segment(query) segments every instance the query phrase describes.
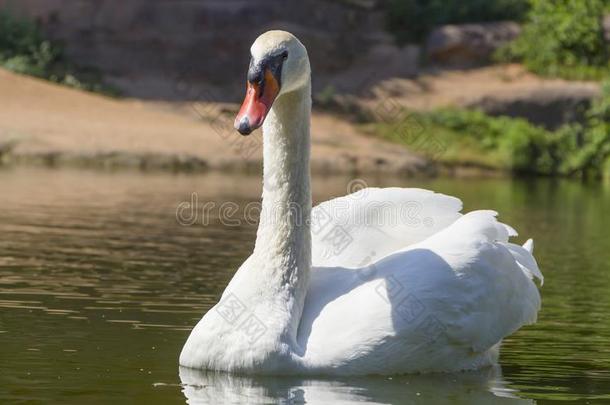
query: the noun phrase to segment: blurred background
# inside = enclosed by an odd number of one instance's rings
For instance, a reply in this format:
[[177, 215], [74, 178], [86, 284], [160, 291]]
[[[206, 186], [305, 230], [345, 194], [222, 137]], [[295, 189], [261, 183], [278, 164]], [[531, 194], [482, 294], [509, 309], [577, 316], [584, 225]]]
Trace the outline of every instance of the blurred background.
[[[610, 400], [610, 268], [610, 80], [610, 0], [105, 0], [0, 0], [0, 388], [0, 402], [176, 403], [189, 399], [194, 403], [327, 403], [335, 401], [369, 403], [580, 403]], [[297, 35], [309, 50], [313, 73], [312, 157], [313, 197], [316, 203], [368, 186], [425, 187], [462, 198], [466, 209], [498, 209], [501, 219], [521, 232], [516, 242], [536, 239], [536, 257], [546, 278], [539, 322], [504, 340], [500, 369], [454, 377], [422, 376], [324, 381], [283, 378], [263, 379], [178, 374], [177, 356], [191, 328], [217, 300], [236, 269], [252, 251], [258, 219], [243, 208], [261, 200], [262, 134], [239, 137], [232, 123], [243, 96], [251, 43], [268, 29], [285, 29]]]
[[[0, 142], [4, 162], [31, 160], [85, 164], [167, 166], [177, 170], [242, 167], [261, 160], [256, 144], [234, 145], [229, 125], [243, 92], [251, 42], [267, 29], [286, 29], [297, 35], [308, 48], [312, 62], [315, 106], [314, 168], [337, 172], [372, 171], [412, 174], [470, 170], [600, 178], [608, 175], [608, 124], [610, 96], [603, 82], [609, 72], [610, 12], [605, 0], [565, 1], [496, 0], [440, 1], [406, 0], [262, 1], [200, 1], [132, 0], [119, 6], [112, 1], [58, 0], [0, 0], [0, 63], [3, 94]], [[49, 113], [71, 121], [71, 127], [52, 137], [47, 128], [33, 128], [35, 121], [47, 119]], [[152, 116], [139, 108], [144, 104], [173, 111], [172, 124], [161, 124], [169, 115]], [[70, 87], [116, 98], [114, 103], [100, 97], [87, 97]], [[41, 78], [64, 86], [49, 86], [8, 72]], [[120, 130], [128, 116], [132, 138]], [[26, 113], [19, 102], [29, 105], [26, 123], [19, 120]], [[141, 100], [138, 105], [121, 100]], [[162, 141], [172, 137], [171, 147]]]

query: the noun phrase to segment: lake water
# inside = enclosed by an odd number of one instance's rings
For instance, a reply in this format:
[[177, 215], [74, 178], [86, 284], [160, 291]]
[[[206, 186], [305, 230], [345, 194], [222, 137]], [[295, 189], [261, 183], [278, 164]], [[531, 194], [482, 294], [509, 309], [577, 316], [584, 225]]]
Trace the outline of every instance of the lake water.
[[[536, 255], [546, 279], [542, 289], [543, 307], [537, 325], [526, 327], [504, 341], [500, 366], [473, 373], [331, 379], [251, 378], [180, 370], [176, 360], [190, 329], [217, 300], [229, 279], [252, 249], [256, 230], [255, 218], [243, 209], [248, 202], [258, 201], [261, 187], [258, 176], [186, 175], [93, 172], [72, 170], [7, 169], [0, 171], [0, 403], [143, 403], [150, 404], [191, 403], [280, 403], [284, 404], [375, 403], [425, 404], [438, 403], [547, 403], [553, 401], [581, 403], [610, 401], [610, 186], [544, 179], [521, 181], [502, 179], [450, 179], [420, 180], [364, 178], [367, 184], [426, 187], [462, 198], [466, 209], [493, 208], [523, 235], [536, 239]], [[314, 199], [318, 201], [345, 194], [349, 178], [314, 179]], [[219, 219], [220, 207], [228, 201], [236, 204], [237, 212]], [[193, 213], [188, 210], [192, 199], [201, 208]]]

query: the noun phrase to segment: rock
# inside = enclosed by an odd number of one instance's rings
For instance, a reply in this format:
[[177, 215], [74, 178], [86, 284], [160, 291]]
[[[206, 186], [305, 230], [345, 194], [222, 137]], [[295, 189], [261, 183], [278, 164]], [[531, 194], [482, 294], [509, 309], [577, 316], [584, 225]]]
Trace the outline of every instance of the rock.
[[467, 107], [479, 108], [491, 115], [503, 115], [524, 118], [534, 124], [542, 126], [550, 130], [556, 129], [565, 123], [574, 122], [584, 122], [585, 112], [593, 99], [600, 96], [600, 90], [599, 85], [595, 83], [559, 81], [555, 83], [550, 83], [525, 90], [511, 90], [484, 97], [471, 103]]
[[319, 77], [314, 85], [314, 90], [319, 91], [330, 85], [337, 93], [357, 94], [361, 95], [366, 93], [378, 83], [389, 78], [400, 77], [412, 77], [418, 73], [420, 54], [420, 48], [415, 45], [407, 45], [400, 48], [392, 43], [383, 42], [373, 46], [359, 58], [355, 59], [350, 67], [335, 74], [324, 77]]
[[476, 24], [450, 25], [442, 26], [432, 31], [426, 42], [427, 58], [433, 62], [453, 67], [468, 67], [479, 66], [489, 62], [495, 50], [518, 36], [520, 32], [520, 26], [513, 21]]
[[356, 65], [360, 64], [365, 67], [369, 67], [370, 73], [374, 71], [385, 78], [390, 77], [403, 77], [412, 76], [416, 74], [418, 70], [418, 65], [420, 50], [418, 46], [412, 45], [407, 45], [403, 47], [398, 47], [392, 44], [381, 44], [372, 47], [369, 51], [365, 58], [361, 61], [356, 62]]

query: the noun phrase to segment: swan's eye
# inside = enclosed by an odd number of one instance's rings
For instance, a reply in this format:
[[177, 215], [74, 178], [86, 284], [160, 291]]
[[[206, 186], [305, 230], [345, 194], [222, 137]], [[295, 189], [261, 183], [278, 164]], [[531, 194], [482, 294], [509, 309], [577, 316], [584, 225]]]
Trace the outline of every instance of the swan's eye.
[[283, 60], [286, 60], [288, 56], [288, 51], [285, 51], [281, 53], [281, 56]]

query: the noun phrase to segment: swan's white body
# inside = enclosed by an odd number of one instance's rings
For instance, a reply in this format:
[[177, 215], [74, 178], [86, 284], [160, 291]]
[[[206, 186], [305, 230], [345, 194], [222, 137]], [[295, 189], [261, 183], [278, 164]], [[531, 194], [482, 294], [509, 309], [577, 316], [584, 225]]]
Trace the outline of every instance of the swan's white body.
[[533, 244], [529, 241], [523, 247], [507, 242], [516, 232], [495, 220], [495, 212], [482, 210], [460, 215], [462, 205], [459, 199], [419, 189], [390, 188], [386, 189], [367, 188], [350, 195], [323, 203], [312, 209], [309, 181], [309, 123], [311, 107], [309, 66], [304, 48], [291, 34], [273, 31], [262, 35], [252, 47], [253, 59], [260, 58], [279, 47], [288, 48], [290, 53], [284, 73], [286, 83], [264, 123], [264, 179], [262, 211], [254, 252], [239, 269], [225, 290], [219, 303], [206, 314], [193, 330], [180, 355], [180, 365], [193, 368], [252, 373], [333, 374], [382, 374], [475, 369], [496, 362], [501, 340], [524, 325], [534, 322], [540, 305], [540, 296], [532, 278], [542, 276], [531, 253]]

